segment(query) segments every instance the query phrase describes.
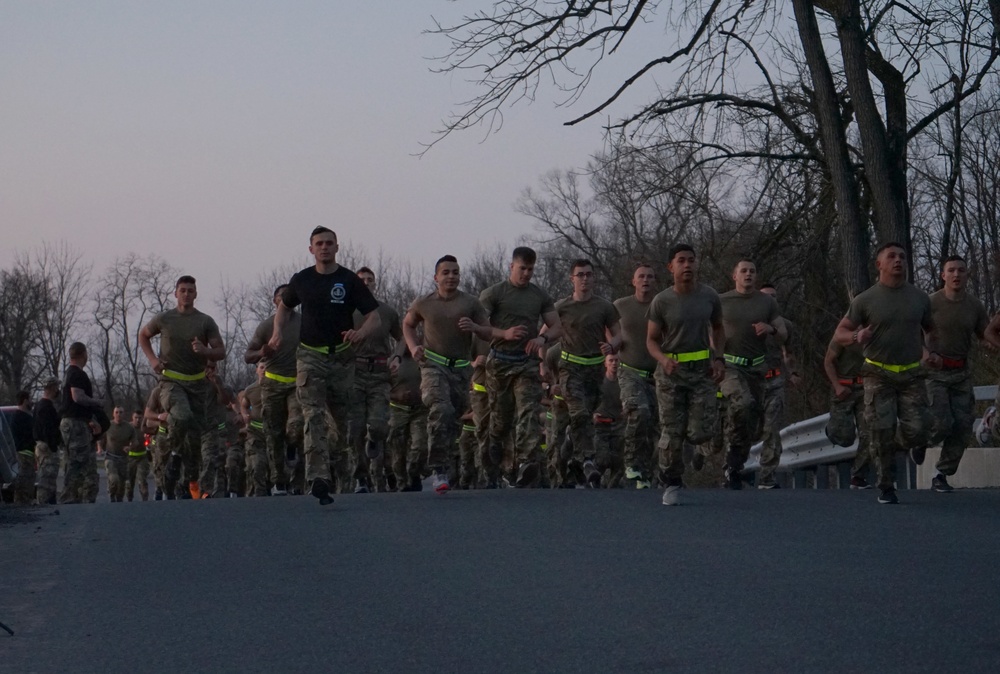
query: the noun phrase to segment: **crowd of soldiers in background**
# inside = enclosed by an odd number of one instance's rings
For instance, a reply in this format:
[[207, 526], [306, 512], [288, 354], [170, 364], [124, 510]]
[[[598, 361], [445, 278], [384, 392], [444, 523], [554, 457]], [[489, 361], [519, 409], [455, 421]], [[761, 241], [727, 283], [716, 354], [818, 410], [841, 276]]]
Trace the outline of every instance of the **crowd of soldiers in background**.
[[[743, 469], [752, 443], [762, 439], [756, 487], [773, 490], [780, 456], [785, 388], [798, 382], [797, 366], [788, 347], [795, 327], [779, 315], [773, 286], [758, 287], [754, 262], [742, 259], [733, 269], [734, 289], [720, 295], [697, 281], [697, 258], [691, 246], [676, 246], [666, 267], [674, 284], [658, 293], [661, 269], [641, 262], [632, 275], [633, 294], [610, 302], [593, 294], [593, 265], [580, 259], [570, 266], [573, 294], [556, 303], [530, 281], [536, 254], [529, 248], [514, 249], [509, 276], [475, 298], [459, 291], [459, 262], [446, 255], [435, 266], [436, 291], [417, 299], [402, 318], [395, 309], [377, 301], [376, 275], [368, 267], [351, 272], [336, 265], [336, 235], [319, 227], [309, 237], [316, 264], [274, 291], [275, 315], [260, 323], [248, 345], [244, 360], [256, 366], [257, 380], [241, 392], [231, 391], [216, 378], [214, 364], [226, 352], [214, 320], [195, 309], [196, 280], [184, 275], [176, 283], [177, 308], [158, 315], [140, 332], [140, 345], [160, 379], [143, 410], [116, 408], [108, 420], [86, 374], [87, 350], [80, 342], [70, 346], [66, 379], [48, 381], [31, 418], [31, 397], [22, 391], [12, 426], [21, 468], [13, 492], [20, 503], [94, 502], [98, 495], [97, 459], [103, 457], [110, 501], [150, 499], [149, 474], [156, 500], [311, 494], [325, 504], [337, 493], [420, 491], [429, 477], [433, 490], [513, 488], [664, 488], [663, 504], [675, 505], [685, 469], [701, 470], [710, 454], [724, 456], [720, 485], [739, 490], [749, 480]], [[939, 303], [898, 278], [901, 247], [892, 243], [879, 250], [880, 289], [906, 289], [912, 317], [881, 316], [878, 302], [853, 306], [831, 341], [823, 367], [832, 386], [829, 438], [847, 447], [861, 436], [850, 487], [868, 489], [869, 464], [875, 459], [882, 503], [896, 502], [887, 456], [906, 448], [920, 462], [927, 442], [945, 442], [934, 488], [946, 492], [972, 430], [971, 382], [966, 354], [974, 336], [1000, 347], [1000, 330], [964, 288], [964, 260], [952, 257], [942, 267], [948, 338], [942, 341], [932, 319]], [[889, 352], [910, 351], [901, 359], [870, 357], [879, 339], [890, 339]], [[59, 467], [65, 475], [63, 489], [57, 493]]]

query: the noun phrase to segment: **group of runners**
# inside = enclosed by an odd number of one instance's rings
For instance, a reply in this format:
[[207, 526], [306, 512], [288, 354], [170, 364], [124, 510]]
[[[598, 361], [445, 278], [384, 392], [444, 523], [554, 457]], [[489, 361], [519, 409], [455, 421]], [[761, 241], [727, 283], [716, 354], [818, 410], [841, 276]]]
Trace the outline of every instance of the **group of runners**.
[[[95, 440], [104, 452], [111, 500], [148, 499], [147, 475], [153, 471], [156, 499], [312, 494], [323, 506], [345, 491], [419, 491], [427, 479], [438, 494], [454, 488], [661, 486], [663, 505], [679, 504], [685, 466], [700, 470], [709, 454], [724, 452], [724, 485], [740, 490], [752, 443], [763, 438], [755, 486], [772, 490], [781, 453], [780, 432], [787, 384], [798, 385], [799, 372], [788, 344], [795, 326], [780, 316], [773, 286], [759, 288], [755, 263], [743, 258], [733, 268], [734, 289], [721, 294], [699, 281], [697, 252], [686, 243], [673, 246], [667, 266], [673, 284], [657, 293], [657, 268], [638, 263], [631, 278], [635, 293], [612, 302], [596, 295], [593, 263], [576, 259], [568, 269], [574, 292], [557, 302], [531, 281], [537, 254], [527, 246], [513, 249], [508, 277], [475, 296], [460, 290], [460, 263], [446, 254], [434, 265], [435, 290], [416, 299], [403, 315], [377, 299], [376, 277], [368, 267], [351, 272], [337, 263], [338, 237], [328, 228], [316, 227], [308, 240], [314, 263], [274, 291], [275, 313], [256, 328], [244, 355], [256, 367], [257, 381], [237, 394], [215, 378], [215, 365], [226, 353], [216, 321], [195, 308], [196, 279], [182, 275], [175, 284], [176, 307], [157, 315], [139, 332], [139, 345], [159, 379], [145, 408], [127, 415], [119, 406], [107, 420], [85, 372], [87, 347], [75, 342], [64, 382], [50, 381], [34, 413], [34, 451], [23, 452], [23, 490], [37, 481], [37, 501], [54, 502], [59, 445], [65, 448], [65, 483], [60, 502], [92, 502], [97, 496]], [[878, 283], [855, 297], [830, 342], [823, 366], [832, 388], [828, 437], [837, 445], [859, 444], [850, 486], [866, 490], [870, 462], [875, 465], [880, 503], [898, 503], [894, 485], [895, 453], [907, 450], [919, 464], [929, 443], [943, 445], [932, 487], [944, 493], [971, 438], [974, 400], [968, 356], [974, 337], [1000, 349], [1000, 322], [989, 321], [982, 303], [966, 291], [966, 262], [953, 256], [942, 264], [943, 289], [929, 296], [908, 282], [905, 248], [888, 242], [877, 252]]]

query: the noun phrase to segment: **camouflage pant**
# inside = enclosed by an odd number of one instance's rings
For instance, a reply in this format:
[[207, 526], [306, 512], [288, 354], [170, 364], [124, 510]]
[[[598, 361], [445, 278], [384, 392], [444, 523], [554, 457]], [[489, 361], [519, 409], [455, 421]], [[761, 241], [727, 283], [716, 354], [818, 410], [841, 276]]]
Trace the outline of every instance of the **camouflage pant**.
[[366, 446], [370, 444], [384, 449], [389, 427], [389, 395], [391, 384], [389, 371], [385, 366], [371, 365], [363, 365], [359, 361], [355, 369], [354, 393], [352, 411], [348, 432], [350, 445], [352, 449], [355, 466], [355, 477], [360, 480], [370, 480], [370, 474]]
[[18, 451], [17, 457], [18, 461], [18, 473], [13, 486], [14, 503], [19, 504], [32, 504], [35, 500], [36, 459], [33, 451], [29, 450]]
[[610, 488], [620, 487], [624, 474], [623, 447], [623, 424], [617, 421], [612, 423], [595, 423], [595, 457], [594, 461], [597, 469], [604, 476], [604, 486]]
[[227, 486], [227, 491], [239, 494], [246, 494], [247, 490], [246, 478], [247, 446], [249, 439], [241, 434], [237, 441], [229, 443], [226, 448], [226, 455], [225, 466]]
[[150, 471], [150, 462], [147, 453], [143, 452], [140, 456], [128, 456], [126, 472], [127, 474], [126, 499], [131, 502], [134, 497], [134, 490], [137, 485], [142, 501], [147, 501], [149, 497], [149, 491], [148, 478]]
[[60, 503], [95, 503], [99, 488], [96, 457], [93, 437], [88, 423], [81, 419], [63, 418], [60, 423], [60, 430], [66, 452], [66, 460], [64, 488], [60, 498]]
[[871, 461], [871, 440], [867, 425], [864, 419], [864, 389], [860, 386], [852, 386], [850, 395], [842, 401], [831, 395], [830, 408], [830, 417], [825, 430], [828, 439], [835, 445], [846, 447], [851, 446], [857, 437], [858, 448], [851, 470], [851, 477], [864, 477], [868, 471]]
[[161, 456], [166, 457], [172, 454], [178, 457], [184, 468], [184, 478], [187, 482], [198, 480], [199, 476], [198, 464], [202, 451], [202, 434], [207, 424], [207, 407], [210, 385], [206, 379], [189, 382], [172, 380], [161, 376], [160, 385], [160, 398], [161, 406], [168, 414], [167, 423], [168, 433], [166, 437], [158, 437], [158, 443], [162, 443]]
[[927, 409], [927, 388], [921, 368], [896, 374], [880, 370], [876, 372], [866, 372], [864, 378], [865, 402], [865, 419], [871, 433], [871, 446], [872, 458], [876, 464], [878, 487], [884, 489], [893, 488], [895, 476], [895, 452], [924, 445], [928, 436], [929, 420]]
[[458, 482], [461, 489], [475, 489], [479, 487], [479, 478], [481, 466], [475, 425], [471, 423], [464, 423], [458, 439], [459, 455]]
[[726, 466], [741, 471], [749, 455], [750, 446], [754, 441], [760, 429], [760, 417], [763, 411], [765, 378], [763, 370], [727, 365], [721, 389], [727, 403], [727, 413], [725, 418], [724, 433], [726, 445], [728, 449]]
[[685, 441], [695, 444], [706, 442], [716, 435], [719, 421], [717, 385], [711, 378], [711, 370], [706, 361], [679, 363], [676, 370], [669, 375], [659, 368], [655, 374], [661, 433], [658, 443], [660, 477], [668, 484], [675, 484], [683, 477], [684, 467], [683, 452]]
[[927, 378], [927, 390], [930, 407], [931, 427], [928, 445], [941, 444], [941, 454], [936, 466], [937, 471], [946, 476], [954, 475], [965, 451], [972, 439], [972, 430], [975, 417], [975, 397], [973, 389], [971, 372], [967, 368], [949, 370], [931, 371]]
[[116, 455], [106, 454], [105, 463], [105, 468], [107, 477], [109, 497], [111, 502], [119, 502], [123, 501], [125, 493], [127, 458], [125, 455]]
[[559, 486], [562, 477], [565, 473], [565, 465], [569, 457], [568, 438], [569, 416], [564, 397], [558, 396], [553, 398], [547, 417], [548, 423], [547, 439], [546, 444], [549, 457], [548, 470], [550, 484], [555, 487]]
[[[165, 428], [160, 426], [155, 434], [151, 435], [149, 449], [150, 454], [152, 471], [156, 488], [162, 493], [164, 492], [165, 471], [165, 467], [163, 459], [162, 448], [167, 445], [166, 440], [167, 433]], [[167, 451], [169, 455], [169, 446]]]
[[390, 430], [387, 444], [391, 455], [392, 470], [400, 489], [415, 478], [419, 479], [424, 467], [424, 458], [427, 446], [427, 409], [421, 404], [410, 406], [397, 403], [390, 403]]
[[537, 462], [539, 458], [539, 446], [542, 440], [542, 430], [538, 416], [542, 393], [538, 361], [532, 357], [519, 362], [506, 362], [491, 356], [486, 363], [486, 386], [489, 398], [490, 419], [489, 440], [491, 447], [490, 453], [495, 456], [501, 455], [509, 437], [513, 435], [515, 456], [515, 463]]
[[296, 383], [285, 383], [265, 377], [261, 385], [262, 397], [262, 411], [270, 481], [275, 484], [287, 485], [290, 477], [287, 473], [286, 459], [289, 447], [301, 448], [303, 440], [303, 417], [296, 393]]
[[57, 492], [57, 483], [59, 468], [58, 448], [50, 448], [46, 442], [37, 441], [35, 447], [35, 456], [37, 464], [37, 489], [36, 494], [38, 503], [43, 504], [55, 503]]
[[201, 466], [198, 480], [201, 492], [209, 494], [212, 498], [220, 498], [225, 497], [227, 491], [225, 467], [226, 461], [226, 447], [224, 439], [227, 433], [225, 418], [222, 406], [214, 400], [209, 403], [209, 414], [204, 427], [200, 436], [200, 458]]
[[471, 367], [450, 368], [428, 361], [421, 365], [421, 392], [422, 402], [428, 410], [428, 445], [427, 466], [433, 469], [446, 468], [450, 462], [449, 458], [454, 449], [460, 422], [459, 417], [468, 409]]
[[651, 475], [651, 466], [657, 435], [657, 427], [656, 418], [658, 414], [655, 380], [627, 367], [620, 367], [618, 371], [618, 379], [625, 423], [624, 430], [624, 464], [639, 471], [643, 476]]
[[297, 394], [304, 421], [304, 438], [305, 478], [308, 485], [318, 478], [333, 483], [333, 475], [340, 482], [349, 479], [353, 471], [346, 445], [347, 423], [350, 417], [354, 380], [354, 359], [347, 354], [322, 354], [301, 346], [297, 349]]
[[772, 481], [775, 470], [779, 464], [782, 451], [780, 432], [784, 422], [784, 412], [786, 400], [786, 380], [782, 374], [765, 380], [763, 412], [760, 418], [761, 424], [760, 436], [762, 441], [762, 447], [759, 458], [760, 468], [758, 479], [762, 482]]
[[470, 406], [472, 413], [472, 422], [475, 427], [475, 438], [477, 457], [477, 464], [485, 474], [488, 482], [499, 480], [501, 467], [494, 465], [489, 456], [489, 449], [491, 426], [491, 416], [488, 392], [473, 390], [470, 394]]
[[565, 400], [569, 417], [568, 437], [571, 444], [569, 460], [579, 464], [594, 457], [594, 438], [593, 415], [599, 403], [604, 375], [604, 368], [600, 365], [582, 365], [562, 360], [559, 365], [560, 386]]
[[267, 449], [267, 442], [262, 428], [249, 427], [245, 445], [246, 469], [246, 494], [260, 497], [269, 495], [269, 478], [270, 470]]

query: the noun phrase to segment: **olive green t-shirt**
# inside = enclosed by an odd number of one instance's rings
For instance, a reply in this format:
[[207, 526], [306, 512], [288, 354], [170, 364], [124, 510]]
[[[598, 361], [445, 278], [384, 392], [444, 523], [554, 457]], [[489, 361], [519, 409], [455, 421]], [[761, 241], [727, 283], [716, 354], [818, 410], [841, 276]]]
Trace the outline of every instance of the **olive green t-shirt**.
[[161, 313], [154, 317], [149, 326], [160, 335], [160, 358], [166, 369], [189, 375], [199, 374], [205, 370], [206, 359], [195, 354], [192, 348], [192, 341], [197, 338], [207, 345], [212, 338], [221, 340], [221, 334], [215, 321], [207, 315], [195, 309], [183, 315], [176, 308]]
[[138, 442], [136, 429], [128, 422], [117, 423], [112, 421], [106, 433], [105, 440], [106, 452], [111, 455], [118, 456], [125, 456]]
[[651, 371], [655, 369], [656, 362], [648, 351], [646, 344], [646, 339], [648, 328], [648, 311], [652, 302], [642, 303], [633, 295], [617, 299], [613, 303], [620, 317], [623, 342], [619, 352], [621, 362], [632, 368]]
[[[160, 397], [161, 393], [161, 387], [157, 384], [150, 392], [146, 405], [146, 410], [158, 415], [164, 412]], [[165, 428], [167, 427], [166, 421], [160, 423], [160, 427]]]
[[[473, 361], [480, 356], [487, 356], [490, 350], [490, 343], [475, 336], [473, 344]], [[484, 358], [481, 364], [473, 366], [472, 384], [479, 384], [485, 386], [486, 382], [486, 367]]]
[[747, 294], [743, 294], [734, 289], [721, 295], [723, 325], [726, 339], [725, 352], [736, 356], [752, 359], [765, 355], [765, 336], [757, 336], [752, 324], [761, 322], [771, 324], [780, 316], [776, 301], [772, 297], [756, 290]]
[[[289, 318], [282, 331], [281, 346], [275, 354], [269, 358], [263, 360], [268, 372], [285, 377], [294, 377], [296, 373], [296, 352], [298, 347], [301, 322], [301, 316], [296, 310], [290, 313]], [[274, 316], [272, 315], [258, 325], [248, 345], [248, 349], [259, 349], [270, 340], [273, 334]]]
[[777, 335], [769, 334], [765, 336], [765, 359], [766, 366], [770, 369], [779, 369], [784, 367], [784, 354], [786, 350], [790, 350], [794, 334], [795, 327], [793, 323], [784, 317], [779, 316], [778, 321], [784, 325], [787, 335], [787, 337], [784, 342], [780, 342]]
[[390, 401], [400, 404], [411, 406], [419, 405], [421, 401], [420, 385], [421, 381], [421, 374], [419, 366], [413, 359], [407, 356], [401, 359], [397, 372], [391, 378]]
[[864, 364], [864, 356], [861, 347], [856, 344], [852, 344], [846, 347], [832, 339], [828, 347], [836, 354], [834, 364], [837, 374], [843, 378], [855, 378], [861, 374], [862, 365]]
[[550, 384], [557, 385], [559, 377], [558, 372], [562, 349], [561, 342], [556, 342], [545, 351], [543, 362], [547, 372]]
[[605, 330], [613, 325], [619, 318], [617, 310], [611, 302], [599, 296], [594, 296], [584, 301], [577, 301], [571, 295], [557, 302], [555, 306], [561, 322], [563, 333], [561, 337], [562, 350], [574, 355], [584, 357], [601, 355], [600, 344], [607, 340]]
[[[380, 303], [376, 310], [379, 316], [380, 324], [379, 328], [360, 343], [354, 346], [356, 356], [368, 358], [387, 357], [393, 352], [393, 339], [401, 339], [400, 317], [395, 309], [384, 303]], [[360, 328], [366, 317], [358, 311], [354, 311], [354, 323], [355, 329]]]
[[923, 353], [923, 329], [929, 329], [934, 325], [930, 300], [926, 293], [907, 283], [898, 288], [891, 288], [880, 283], [875, 285], [856, 296], [849, 307], [846, 317], [858, 327], [869, 326], [874, 330], [872, 340], [863, 347], [864, 356], [870, 360], [886, 364], [905, 365], [921, 361]]
[[979, 299], [966, 292], [956, 301], [949, 300], [942, 289], [930, 295], [933, 320], [935, 326], [936, 350], [940, 355], [956, 360], [962, 360], [968, 357], [974, 338], [984, 334], [988, 322], [988, 317], [985, 307]]
[[262, 412], [262, 389], [259, 382], [255, 381], [244, 390], [244, 397], [249, 407], [249, 418], [253, 421], [262, 421], [263, 417]]
[[665, 353], [687, 353], [703, 351], [710, 348], [710, 330], [713, 325], [718, 325], [722, 319], [722, 306], [718, 293], [710, 287], [699, 283], [690, 293], [678, 294], [672, 286], [657, 294], [651, 303], [648, 314], [648, 322], [652, 322], [660, 327], [663, 337], [660, 349]]
[[595, 413], [603, 417], [608, 417], [615, 421], [621, 420], [622, 412], [622, 405], [620, 391], [620, 387], [617, 378], [613, 379], [608, 379], [606, 375], [602, 380], [602, 384], [600, 400]]
[[540, 317], [554, 311], [553, 300], [545, 291], [531, 283], [524, 287], [517, 287], [507, 279], [485, 289], [479, 298], [485, 309], [492, 326], [501, 329], [505, 329], [516, 326], [524, 326], [529, 330], [523, 339], [514, 341], [501, 339], [493, 339], [490, 346], [499, 352], [523, 354], [526, 342], [538, 336]]
[[449, 298], [444, 298], [436, 291], [414, 300], [409, 311], [423, 321], [424, 338], [423, 343], [424, 347], [445, 358], [471, 360], [473, 333], [462, 331], [458, 326], [459, 319], [466, 317], [479, 324], [487, 324], [486, 311], [476, 297], [459, 290]]

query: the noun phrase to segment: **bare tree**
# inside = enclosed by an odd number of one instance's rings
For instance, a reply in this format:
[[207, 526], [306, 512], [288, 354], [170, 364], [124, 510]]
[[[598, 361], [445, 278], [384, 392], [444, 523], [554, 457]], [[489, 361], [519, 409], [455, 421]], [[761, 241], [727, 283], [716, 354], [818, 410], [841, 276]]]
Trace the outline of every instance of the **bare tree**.
[[45, 368], [44, 360], [38, 355], [39, 338], [44, 329], [44, 317], [51, 305], [48, 287], [42, 275], [36, 270], [18, 268], [11, 271], [0, 271], [0, 380], [7, 395], [33, 386]]

